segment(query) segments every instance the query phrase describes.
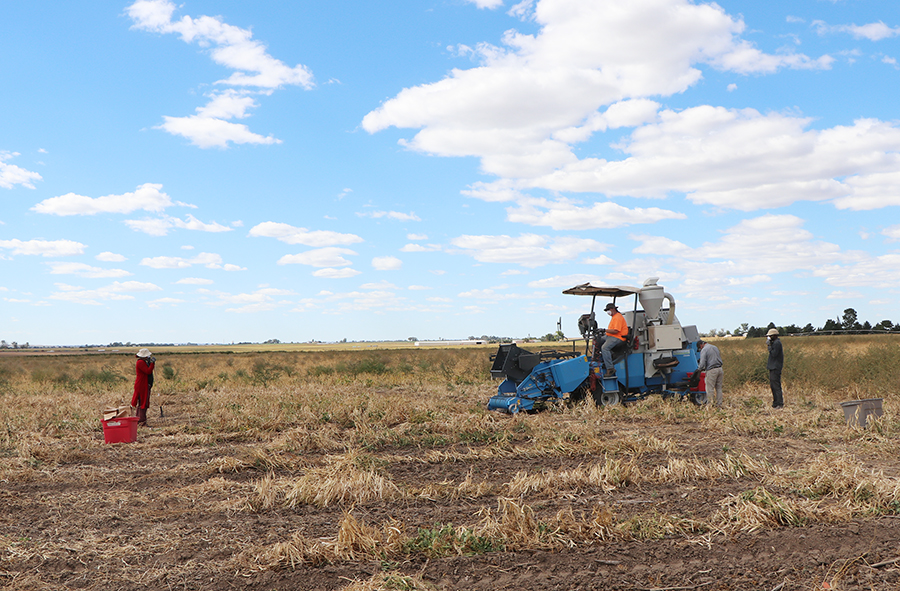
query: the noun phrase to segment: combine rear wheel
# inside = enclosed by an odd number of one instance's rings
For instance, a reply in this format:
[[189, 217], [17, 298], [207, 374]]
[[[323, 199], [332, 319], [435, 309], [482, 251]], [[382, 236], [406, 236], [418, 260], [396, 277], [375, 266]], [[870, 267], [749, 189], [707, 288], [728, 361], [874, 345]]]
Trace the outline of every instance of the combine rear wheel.
[[621, 401], [621, 394], [617, 391], [596, 391], [593, 395], [595, 401], [598, 406], [611, 406], [618, 405]]
[[690, 395], [690, 401], [697, 406], [702, 406], [708, 403], [708, 397], [706, 392], [692, 392]]

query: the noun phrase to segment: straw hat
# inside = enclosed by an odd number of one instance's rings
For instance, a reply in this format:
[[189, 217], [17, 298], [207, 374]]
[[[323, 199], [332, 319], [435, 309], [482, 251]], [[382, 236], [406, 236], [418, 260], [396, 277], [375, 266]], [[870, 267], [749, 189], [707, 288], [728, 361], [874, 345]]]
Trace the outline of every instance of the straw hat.
[[765, 336], [779, 336], [779, 332], [776, 328], [771, 328], [773, 329], [769, 329]]

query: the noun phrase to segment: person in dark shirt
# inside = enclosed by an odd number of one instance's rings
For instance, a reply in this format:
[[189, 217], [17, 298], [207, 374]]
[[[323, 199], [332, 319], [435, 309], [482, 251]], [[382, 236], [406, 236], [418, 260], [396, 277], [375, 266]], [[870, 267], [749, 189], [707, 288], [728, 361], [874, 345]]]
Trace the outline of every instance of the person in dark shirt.
[[767, 332], [768, 352], [767, 368], [769, 372], [769, 378], [773, 399], [772, 407], [778, 409], [783, 408], [784, 404], [781, 382], [781, 375], [784, 363], [784, 357], [782, 344], [779, 338], [779, 333], [777, 329], [773, 328]]

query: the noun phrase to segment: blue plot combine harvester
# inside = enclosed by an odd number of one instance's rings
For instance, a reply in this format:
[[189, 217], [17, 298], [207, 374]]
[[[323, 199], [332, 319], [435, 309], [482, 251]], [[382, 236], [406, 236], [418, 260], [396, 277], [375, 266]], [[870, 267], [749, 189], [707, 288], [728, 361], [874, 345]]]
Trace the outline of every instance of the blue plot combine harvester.
[[[550, 400], [568, 399], [576, 403], [590, 395], [598, 405], [606, 406], [642, 400], [652, 394], [689, 400], [698, 405], [706, 404], [707, 398], [703, 376], [697, 371], [699, 356], [697, 349], [699, 334], [696, 326], [682, 326], [675, 315], [675, 300], [657, 283], [658, 277], [646, 279], [642, 287], [596, 287], [587, 283], [565, 290], [564, 294], [591, 296], [591, 312], [580, 317], [578, 325], [586, 344], [584, 355], [574, 351], [542, 351], [534, 354], [513, 344], [503, 344], [492, 358], [491, 376], [503, 380], [498, 389], [498, 393], [489, 400], [487, 408], [513, 414], [522, 411], [529, 411]], [[617, 298], [634, 296], [633, 309], [623, 311], [629, 330], [624, 344], [613, 351], [613, 375], [603, 366], [600, 351], [604, 330], [599, 328], [595, 319], [595, 304], [598, 296]], [[669, 308], [662, 309], [663, 300], [669, 300]]]

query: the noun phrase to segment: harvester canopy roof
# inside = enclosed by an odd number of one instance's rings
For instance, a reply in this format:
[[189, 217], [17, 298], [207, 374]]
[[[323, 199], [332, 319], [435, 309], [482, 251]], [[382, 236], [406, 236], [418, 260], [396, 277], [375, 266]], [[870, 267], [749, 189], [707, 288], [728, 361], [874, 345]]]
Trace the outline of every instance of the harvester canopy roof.
[[565, 290], [561, 293], [571, 295], [596, 296], [619, 297], [641, 293], [641, 288], [628, 286], [614, 286], [602, 287], [594, 286], [589, 283], [585, 283]]

